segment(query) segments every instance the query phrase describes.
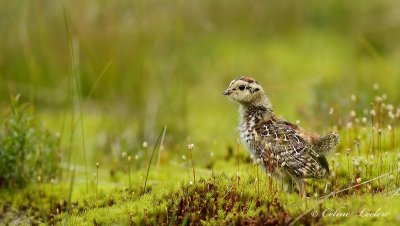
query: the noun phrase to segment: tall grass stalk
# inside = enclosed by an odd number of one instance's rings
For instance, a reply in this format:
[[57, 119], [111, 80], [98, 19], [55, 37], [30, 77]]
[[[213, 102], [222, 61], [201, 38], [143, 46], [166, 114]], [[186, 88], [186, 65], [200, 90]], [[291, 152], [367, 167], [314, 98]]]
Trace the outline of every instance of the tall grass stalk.
[[166, 127], [167, 128], [165, 124], [164, 128], [165, 128], [163, 131], [161, 141], [159, 148], [158, 158], [157, 162], [156, 173], [156, 177], [155, 175], [156, 179], [158, 177], [159, 165], [160, 165], [161, 153], [164, 148], [163, 143], [164, 145], [164, 140], [166, 132]]
[[70, 52], [71, 68], [72, 69], [71, 74], [72, 79], [73, 81], [74, 79], [76, 88], [78, 104], [79, 108], [79, 115], [81, 127], [81, 134], [83, 157], [85, 167], [86, 185], [86, 191], [89, 192], [88, 175], [87, 159], [86, 154], [85, 133], [84, 126], [83, 111], [81, 95], [81, 90], [78, 79], [79, 75], [78, 66], [78, 61], [76, 58], [76, 54], [73, 41], [72, 39], [72, 35], [68, 20], [66, 11], [65, 6], [63, 8], [65, 25], [67, 32], [69, 47]]
[[68, 222], [71, 209], [72, 205], [72, 197], [74, 185], [75, 179], [75, 167], [71, 167], [70, 172], [71, 170], [71, 176], [69, 189], [67, 203], [66, 213], [64, 223], [64, 225], [69, 225]]
[[147, 192], [146, 191], [147, 182], [152, 160], [156, 149], [159, 142], [162, 136], [162, 134], [164, 134], [165, 129], [166, 131], [166, 127], [165, 125], [163, 129], [160, 133], [157, 139], [152, 152], [148, 165], [146, 173], [145, 181], [143, 189], [143, 193]]

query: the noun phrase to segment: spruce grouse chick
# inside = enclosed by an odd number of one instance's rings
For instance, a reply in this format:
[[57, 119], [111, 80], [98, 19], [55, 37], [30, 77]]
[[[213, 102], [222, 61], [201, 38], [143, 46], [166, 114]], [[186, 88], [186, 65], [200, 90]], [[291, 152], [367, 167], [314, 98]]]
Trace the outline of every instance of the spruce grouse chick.
[[298, 126], [275, 116], [271, 103], [260, 84], [252, 78], [248, 77], [241, 77], [241, 78], [233, 80], [223, 94], [232, 100], [240, 103], [240, 123], [239, 127], [241, 139], [249, 151], [254, 161], [260, 160], [266, 172], [270, 173], [275, 176], [289, 176], [295, 181], [298, 186], [300, 195], [306, 197], [304, 181], [305, 178], [314, 178], [318, 179], [323, 178], [329, 175], [329, 167], [328, 162], [324, 154], [333, 149], [339, 144], [339, 136], [333, 133], [323, 136], [318, 136], [312, 133], [308, 133]]

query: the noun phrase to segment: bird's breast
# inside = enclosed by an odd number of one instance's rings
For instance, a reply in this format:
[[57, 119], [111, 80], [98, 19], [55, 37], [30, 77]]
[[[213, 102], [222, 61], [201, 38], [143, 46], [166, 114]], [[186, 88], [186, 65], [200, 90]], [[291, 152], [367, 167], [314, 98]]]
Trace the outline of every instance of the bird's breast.
[[240, 123], [239, 128], [240, 136], [243, 143], [246, 147], [254, 159], [258, 158], [257, 157], [255, 148], [257, 143], [258, 142], [259, 142], [261, 137], [260, 137], [255, 128], [256, 128], [255, 120], [242, 120]]

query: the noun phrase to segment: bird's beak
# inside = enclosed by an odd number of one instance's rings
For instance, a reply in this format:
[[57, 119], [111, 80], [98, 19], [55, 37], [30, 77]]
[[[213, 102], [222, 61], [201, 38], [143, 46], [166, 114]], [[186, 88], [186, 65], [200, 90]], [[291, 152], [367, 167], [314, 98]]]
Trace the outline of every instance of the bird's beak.
[[226, 89], [223, 93], [223, 95], [227, 95], [231, 94], [231, 90], [230, 89]]

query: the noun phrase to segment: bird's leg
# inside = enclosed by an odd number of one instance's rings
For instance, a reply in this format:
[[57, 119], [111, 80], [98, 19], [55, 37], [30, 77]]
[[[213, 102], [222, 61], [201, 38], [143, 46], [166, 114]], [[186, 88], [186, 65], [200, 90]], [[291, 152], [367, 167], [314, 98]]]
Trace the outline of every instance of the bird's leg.
[[306, 193], [304, 180], [303, 179], [298, 177], [297, 179], [296, 177], [296, 182], [298, 186], [299, 190], [299, 194], [303, 199], [306, 198]]
[[294, 185], [293, 183], [295, 183], [293, 178], [291, 177], [293, 176], [288, 175], [284, 175], [283, 177], [284, 191], [289, 193], [289, 194], [294, 192], [295, 188], [294, 190], [293, 184]]
[[292, 175], [289, 171], [286, 171], [292, 178], [296, 183], [298, 187], [299, 193], [299, 194], [303, 199], [306, 198], [305, 184], [303, 179], [300, 177]]

